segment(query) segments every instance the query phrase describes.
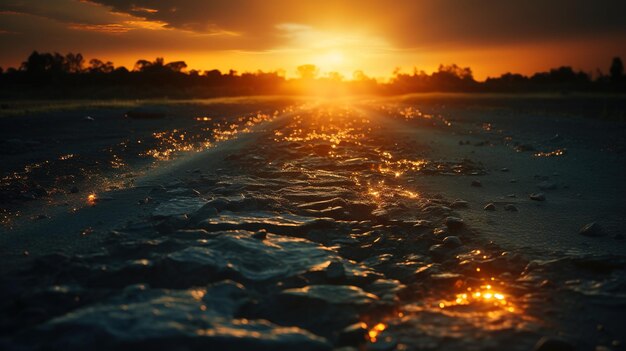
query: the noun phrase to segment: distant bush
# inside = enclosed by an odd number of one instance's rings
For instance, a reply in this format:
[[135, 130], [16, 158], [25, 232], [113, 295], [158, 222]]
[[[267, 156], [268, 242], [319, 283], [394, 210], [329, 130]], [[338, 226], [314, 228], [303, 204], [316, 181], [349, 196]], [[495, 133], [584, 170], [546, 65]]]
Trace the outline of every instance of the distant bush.
[[395, 72], [388, 83], [380, 83], [359, 71], [354, 72], [353, 80], [345, 81], [339, 73], [332, 72], [321, 78], [317, 66], [309, 64], [298, 67], [299, 79], [287, 79], [277, 72], [238, 73], [232, 70], [225, 74], [218, 70], [200, 71], [193, 70], [186, 72], [187, 64], [183, 61], [166, 62], [162, 57], [151, 61], [142, 59], [137, 61], [132, 70], [122, 67], [115, 67], [112, 62], [93, 58], [86, 64], [82, 54], [41, 53], [34, 51], [19, 68], [0, 69], [0, 92], [4, 98], [56, 98], [60, 99], [75, 98], [202, 98], [224, 96], [290, 94], [325, 94], [332, 96], [339, 92], [348, 91], [361, 94], [385, 94], [392, 95], [425, 92], [503, 92], [507, 93], [530, 92], [626, 92], [626, 82], [623, 63], [619, 57], [613, 59], [608, 76], [599, 73], [594, 80], [589, 74], [565, 66], [527, 76], [510, 72], [494, 78], [488, 78], [483, 82], [475, 81], [471, 68], [454, 65], [440, 65], [438, 70], [430, 74], [415, 69], [412, 74]]

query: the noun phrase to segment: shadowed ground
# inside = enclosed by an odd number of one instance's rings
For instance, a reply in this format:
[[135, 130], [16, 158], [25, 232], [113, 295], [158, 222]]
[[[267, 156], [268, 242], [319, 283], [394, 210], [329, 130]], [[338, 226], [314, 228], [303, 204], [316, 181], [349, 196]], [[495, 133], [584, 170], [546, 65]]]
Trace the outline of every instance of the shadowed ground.
[[[543, 336], [563, 338], [565, 346], [582, 350], [601, 345], [615, 348], [621, 341], [625, 285], [621, 208], [623, 167], [623, 124], [477, 105], [430, 104], [409, 100], [352, 101], [239, 106], [256, 112], [233, 113], [195, 105], [162, 107], [163, 121], [127, 121], [136, 133], [127, 154], [111, 150], [127, 167], [107, 169], [107, 175], [74, 182], [81, 189], [74, 195], [62, 181], [44, 188], [47, 193], [28, 202], [17, 197], [6, 207], [9, 214], [22, 213], [17, 219], [11, 216], [1, 240], [6, 263], [1, 282], [1, 345], [8, 349], [134, 349], [138, 348], [260, 350], [329, 350], [337, 348], [383, 350], [495, 349], [528, 350]], [[594, 238], [577, 234], [579, 227], [594, 220], [603, 227]], [[127, 180], [84, 191], [90, 179], [106, 185], [118, 176]], [[112, 110], [95, 117], [96, 122], [120, 112]], [[197, 153], [166, 162], [182, 151]], [[19, 186], [34, 187], [22, 174]], [[532, 200], [528, 195], [542, 193], [543, 201]], [[160, 132], [149, 132], [151, 124], [162, 127]], [[4, 189], [15, 189], [5, 177]], [[212, 111], [206, 121], [199, 111]], [[85, 203], [88, 192], [96, 197]]]

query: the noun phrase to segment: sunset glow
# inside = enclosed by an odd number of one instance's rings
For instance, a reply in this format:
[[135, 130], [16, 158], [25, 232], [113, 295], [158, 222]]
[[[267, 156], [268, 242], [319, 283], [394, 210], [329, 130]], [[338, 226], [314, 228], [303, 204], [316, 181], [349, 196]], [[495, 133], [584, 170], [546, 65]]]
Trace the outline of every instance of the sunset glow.
[[618, 350], [626, 334], [623, 306], [626, 271], [624, 166], [626, 162], [626, 37], [626, 0], [394, 0], [0, 0], [0, 297], [0, 345], [3, 350], [386, 350]]
[[[566, 12], [561, 11], [564, 1], [551, 2], [540, 15], [530, 5], [520, 1], [502, 3], [491, 1], [484, 5], [498, 10], [487, 13], [450, 1], [397, 1], [391, 6], [383, 1], [322, 1], [307, 3], [279, 0], [269, 1], [199, 2], [190, 0], [179, 2], [166, 1], [155, 4], [149, 1], [61, 0], [43, 2], [31, 1], [6, 1], [0, 4], [0, 47], [12, 49], [0, 52], [0, 67], [19, 67], [24, 57], [34, 50], [68, 52], [80, 51], [88, 58], [98, 58], [111, 61], [117, 66], [132, 68], [136, 60], [164, 57], [169, 61], [185, 60], [189, 69], [203, 70], [218, 69], [225, 73], [232, 69], [239, 72], [276, 71], [289, 78], [297, 76], [298, 65], [311, 64], [318, 66], [320, 75], [351, 79], [357, 70], [382, 80], [389, 78], [395, 70], [411, 72], [415, 69], [432, 72], [441, 64], [455, 63], [473, 68], [475, 78], [480, 80], [510, 71], [526, 74], [563, 64], [589, 72], [605, 67], [613, 55], [626, 55], [625, 24], [616, 14], [624, 12], [624, 2], [606, 1], [607, 17], [600, 20], [591, 16], [602, 9], [579, 2]], [[584, 21], [587, 32], [583, 33], [577, 25]], [[553, 28], [549, 31], [539, 32], [537, 27]]]

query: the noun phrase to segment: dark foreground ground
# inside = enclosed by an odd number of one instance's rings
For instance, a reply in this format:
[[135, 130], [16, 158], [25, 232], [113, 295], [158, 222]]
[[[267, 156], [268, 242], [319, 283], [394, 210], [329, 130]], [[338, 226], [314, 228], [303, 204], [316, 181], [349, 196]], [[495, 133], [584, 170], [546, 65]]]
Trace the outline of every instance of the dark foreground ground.
[[[599, 110], [597, 104], [575, 99], [513, 101], [411, 98], [379, 100], [313, 101], [275, 99], [185, 103], [28, 113], [0, 118], [3, 142], [1, 200], [4, 217], [0, 241], [0, 348], [10, 350], [207, 350], [620, 350], [626, 334], [626, 247], [624, 240], [624, 123], [588, 118]], [[142, 119], [123, 117], [128, 108], [143, 112]], [[591, 222], [597, 223], [581, 235], [578, 229]]]

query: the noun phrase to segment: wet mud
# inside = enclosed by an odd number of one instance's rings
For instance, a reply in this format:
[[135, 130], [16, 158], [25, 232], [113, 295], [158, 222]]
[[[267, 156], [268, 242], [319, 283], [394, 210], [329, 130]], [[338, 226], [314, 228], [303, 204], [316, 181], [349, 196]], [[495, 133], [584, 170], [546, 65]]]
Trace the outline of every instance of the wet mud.
[[[478, 159], [443, 157], [432, 144], [411, 136], [411, 129], [449, 134], [453, 124], [442, 115], [428, 114], [410, 106], [363, 104], [294, 106], [283, 112], [254, 117], [262, 129], [250, 130], [254, 142], [221, 156], [218, 167], [202, 167], [201, 161], [172, 181], [152, 185], [146, 202], [137, 204], [146, 214], [106, 233], [98, 250], [76, 254], [50, 254], [37, 257], [0, 277], [0, 347], [9, 350], [129, 350], [133, 349], [326, 350], [549, 350], [550, 343], [572, 350], [592, 350], [597, 346], [620, 350], [625, 328], [622, 322], [626, 306], [626, 260], [619, 256], [566, 256], [540, 260], [518, 251], [510, 251], [485, 237], [462, 218], [468, 202], [422, 189], [420, 178], [464, 177], [468, 184], [490, 172]], [[211, 144], [216, 140], [224, 133], [212, 133]]]

